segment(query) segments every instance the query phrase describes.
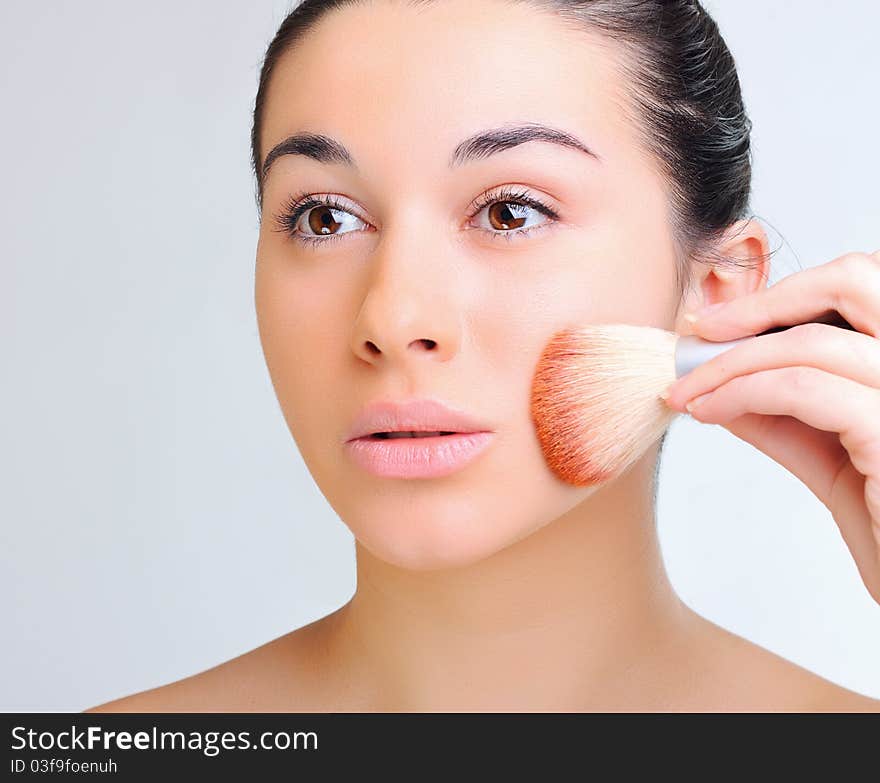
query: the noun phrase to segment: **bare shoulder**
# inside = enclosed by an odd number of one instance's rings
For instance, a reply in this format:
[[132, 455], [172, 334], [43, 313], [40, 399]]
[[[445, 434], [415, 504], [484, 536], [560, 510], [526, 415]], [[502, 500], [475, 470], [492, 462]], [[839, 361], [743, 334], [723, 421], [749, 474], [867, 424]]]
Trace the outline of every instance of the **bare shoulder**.
[[702, 642], [699, 647], [707, 663], [701, 667], [707, 681], [714, 684], [705, 687], [711, 704], [709, 708], [728, 711], [866, 712], [880, 712], [880, 700], [853, 691], [835, 683], [737, 634], [700, 617]]
[[821, 678], [823, 684], [818, 688], [812, 703], [812, 710], [819, 712], [855, 712], [880, 713], [880, 700], [861, 694]]
[[318, 637], [323, 618], [274, 639], [236, 657], [203, 671], [176, 681], [121, 697], [86, 709], [84, 713], [222, 712], [285, 712], [320, 711], [320, 683]]

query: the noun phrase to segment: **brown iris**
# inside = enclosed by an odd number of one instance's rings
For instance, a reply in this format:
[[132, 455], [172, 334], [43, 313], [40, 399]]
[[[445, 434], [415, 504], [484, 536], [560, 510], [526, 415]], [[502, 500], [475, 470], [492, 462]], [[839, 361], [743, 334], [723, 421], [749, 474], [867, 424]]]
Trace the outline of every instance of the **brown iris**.
[[323, 235], [334, 233], [336, 228], [341, 224], [333, 219], [333, 209], [326, 207], [316, 207], [310, 210], [308, 216], [308, 222], [310, 230], [316, 234]]
[[[515, 202], [498, 201], [491, 205], [488, 210], [488, 214], [491, 225], [496, 228], [503, 229], [513, 229], [521, 227], [525, 223], [525, 218], [519, 218], [514, 216], [512, 211], [507, 206]], [[494, 224], [498, 222], [497, 226]]]

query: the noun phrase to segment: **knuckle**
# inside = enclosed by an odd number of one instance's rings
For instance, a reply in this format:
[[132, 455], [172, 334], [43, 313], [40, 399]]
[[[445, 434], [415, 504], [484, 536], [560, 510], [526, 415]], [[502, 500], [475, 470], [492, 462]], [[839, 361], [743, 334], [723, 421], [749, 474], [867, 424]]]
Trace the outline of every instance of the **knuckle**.
[[788, 331], [792, 334], [791, 341], [797, 345], [804, 341], [808, 341], [814, 344], [824, 344], [829, 342], [832, 338], [832, 331], [834, 327], [825, 324], [812, 322], [797, 326]]
[[846, 300], [864, 300], [880, 302], [880, 256], [857, 252], [845, 254], [832, 263], [835, 273], [827, 307], [843, 313], [842, 308], [846, 306]]
[[835, 345], [830, 348], [839, 357], [846, 357], [849, 365], [861, 371], [868, 371], [880, 377], [880, 368], [877, 356], [866, 350], [865, 342], [862, 335], [838, 334]]
[[852, 367], [872, 378], [880, 385], [880, 346], [875, 338], [859, 333], [846, 333], [836, 336], [840, 346], [832, 349], [836, 351], [838, 356], [847, 356]]
[[852, 333], [828, 324], [816, 323], [807, 323], [789, 330], [791, 344], [789, 350], [791, 356], [805, 355], [806, 350], [811, 356], [819, 357], [829, 365], [840, 365], [868, 372], [880, 380], [880, 354], [874, 341], [859, 333]]
[[812, 390], [816, 384], [816, 372], [814, 368], [800, 366], [789, 369], [787, 380], [791, 391], [798, 394]]
[[725, 385], [733, 395], [737, 395], [747, 391], [753, 381], [751, 375], [739, 375], [729, 380]]
[[840, 265], [847, 274], [857, 278], [863, 274], [872, 272], [876, 270], [876, 262], [869, 254], [860, 252], [850, 252], [841, 257], [840, 261]]

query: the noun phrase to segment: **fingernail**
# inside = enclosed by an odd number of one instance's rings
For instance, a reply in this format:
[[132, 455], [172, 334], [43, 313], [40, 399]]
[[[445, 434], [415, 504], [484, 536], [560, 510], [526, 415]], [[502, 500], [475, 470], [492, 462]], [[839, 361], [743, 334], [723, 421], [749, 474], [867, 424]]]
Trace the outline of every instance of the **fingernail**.
[[688, 402], [685, 407], [688, 412], [690, 412], [697, 407], [703, 404], [712, 394], [712, 391], [701, 395]]
[[687, 313], [683, 316], [684, 320], [691, 324], [700, 318], [702, 318], [718, 310], [726, 305], [726, 302], [718, 302], [706, 306], [696, 311]]

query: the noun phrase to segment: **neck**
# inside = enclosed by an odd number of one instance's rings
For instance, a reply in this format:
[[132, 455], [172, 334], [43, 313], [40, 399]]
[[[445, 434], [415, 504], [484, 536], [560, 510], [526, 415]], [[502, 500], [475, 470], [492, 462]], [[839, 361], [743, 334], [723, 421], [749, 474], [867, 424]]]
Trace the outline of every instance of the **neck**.
[[357, 542], [357, 586], [354, 597], [335, 614], [332, 645], [345, 660], [345, 669], [371, 692], [367, 699], [375, 709], [384, 711], [563, 710], [602, 708], [639, 700], [640, 678], [644, 673], [644, 687], [657, 687], [659, 663], [682, 638], [690, 615], [669, 584], [657, 539], [651, 495], [656, 447], [618, 480], [603, 486], [565, 515], [493, 555], [465, 567], [432, 571], [415, 571], [398, 568], [375, 557]]

